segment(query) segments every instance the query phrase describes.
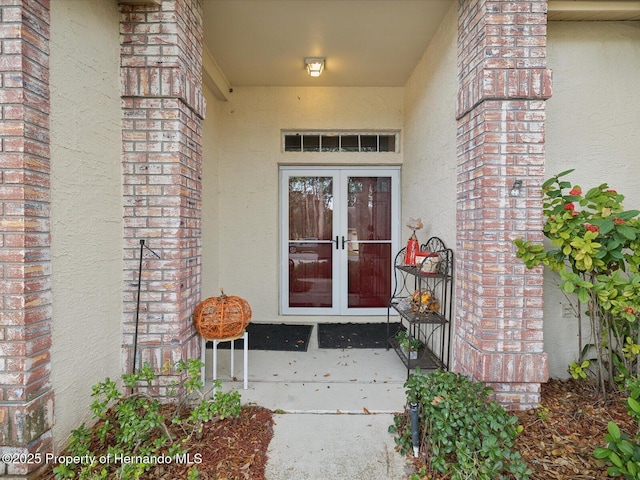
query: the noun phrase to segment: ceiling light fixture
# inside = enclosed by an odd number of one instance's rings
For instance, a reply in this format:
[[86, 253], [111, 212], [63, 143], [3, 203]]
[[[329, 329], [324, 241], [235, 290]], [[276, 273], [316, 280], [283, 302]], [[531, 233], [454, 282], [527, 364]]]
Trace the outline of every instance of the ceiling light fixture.
[[305, 58], [305, 64], [307, 71], [308, 75], [312, 77], [319, 77], [323, 71], [325, 59], [323, 58]]

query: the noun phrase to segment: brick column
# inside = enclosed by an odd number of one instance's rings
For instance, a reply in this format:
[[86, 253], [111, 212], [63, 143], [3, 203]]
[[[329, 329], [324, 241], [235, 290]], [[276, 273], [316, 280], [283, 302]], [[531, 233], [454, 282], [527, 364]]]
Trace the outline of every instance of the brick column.
[[[53, 421], [53, 395], [50, 378], [51, 314], [50, 250], [49, 107], [49, 0], [24, 0], [0, 5], [0, 195], [0, 453], [20, 455], [52, 452], [51, 429]], [[4, 463], [0, 460], [0, 477], [23, 478], [38, 467], [37, 463]]]
[[[546, 0], [518, 1], [458, 0], [458, 65], [459, 87], [457, 107], [458, 132], [457, 143], [457, 226], [455, 358], [454, 369], [492, 386], [496, 399], [509, 408], [522, 409], [538, 405], [540, 398], [540, 384], [548, 379], [546, 355], [543, 351], [542, 322], [543, 293], [542, 286], [542, 269], [528, 271], [516, 256], [512, 240], [518, 237], [541, 241], [543, 221], [540, 187], [544, 180], [545, 149], [544, 144], [545, 100], [551, 96], [551, 73], [546, 67]], [[522, 196], [512, 197], [508, 194], [515, 179], [523, 180]]]
[[[201, 165], [202, 123], [205, 107], [201, 88], [202, 22], [201, 5], [198, 0], [164, 0], [161, 5], [121, 6], [122, 17], [121, 70], [123, 129], [125, 297], [124, 353], [126, 368], [129, 372], [132, 366], [140, 243], [144, 239], [147, 246], [159, 255], [159, 259], [146, 249], [144, 253], [139, 323], [138, 354], [140, 359], [159, 369], [180, 359], [199, 358], [199, 344], [192, 323], [192, 312], [200, 298], [201, 276]], [[177, 378], [171, 375], [161, 377], [156, 393], [162, 396], [168, 383]]]

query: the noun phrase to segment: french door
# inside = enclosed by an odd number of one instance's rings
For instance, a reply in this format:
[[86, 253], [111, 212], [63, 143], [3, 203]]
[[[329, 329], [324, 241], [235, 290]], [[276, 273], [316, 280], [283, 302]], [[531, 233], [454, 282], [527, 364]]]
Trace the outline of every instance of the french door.
[[387, 313], [387, 304], [392, 291], [392, 254], [397, 250], [399, 230], [399, 169], [391, 167], [369, 167], [363, 168], [341, 167], [280, 167], [281, 223], [281, 248], [280, 297], [281, 313], [304, 315], [374, 315]]

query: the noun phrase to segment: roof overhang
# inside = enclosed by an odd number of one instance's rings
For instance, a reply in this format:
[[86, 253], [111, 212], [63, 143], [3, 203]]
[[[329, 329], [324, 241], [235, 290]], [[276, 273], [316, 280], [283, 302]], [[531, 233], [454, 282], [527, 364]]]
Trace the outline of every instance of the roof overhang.
[[640, 20], [640, 1], [636, 1], [627, 0], [623, 1], [581, 0], [549, 0], [548, 5], [548, 21], [635, 21]]

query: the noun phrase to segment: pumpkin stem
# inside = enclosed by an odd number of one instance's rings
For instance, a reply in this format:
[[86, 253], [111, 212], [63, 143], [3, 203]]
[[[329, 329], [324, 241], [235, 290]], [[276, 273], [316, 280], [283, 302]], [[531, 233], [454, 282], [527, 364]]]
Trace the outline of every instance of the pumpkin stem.
[[228, 297], [224, 294], [223, 288], [220, 288], [221, 293], [220, 297], [218, 297], [219, 299], [224, 300]]

